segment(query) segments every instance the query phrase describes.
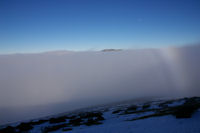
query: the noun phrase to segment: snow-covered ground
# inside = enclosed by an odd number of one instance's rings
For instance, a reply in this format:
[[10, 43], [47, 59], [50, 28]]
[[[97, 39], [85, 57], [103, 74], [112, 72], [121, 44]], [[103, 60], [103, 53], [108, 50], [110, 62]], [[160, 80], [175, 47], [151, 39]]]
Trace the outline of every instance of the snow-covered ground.
[[[11, 125], [15, 131], [23, 132], [21, 130], [27, 131], [31, 133], [44, 133], [48, 132], [57, 133], [63, 132], [74, 133], [200, 133], [200, 98], [196, 97], [197, 98], [186, 98], [174, 100], [166, 100], [154, 101], [146, 103], [141, 104], [141, 103], [136, 104], [131, 102], [128, 104], [122, 104], [118, 105], [106, 106], [91, 108], [81, 110], [72, 112], [68, 114], [64, 114], [60, 116], [51, 116], [54, 118], [58, 118], [58, 120], [53, 122], [51, 121], [51, 117], [47, 118], [42, 118], [46, 120], [40, 124], [33, 124], [40, 120], [35, 120], [31, 122], [27, 122], [22, 128], [16, 125], [20, 125], [19, 123]], [[177, 111], [182, 114], [180, 119], [177, 116]], [[82, 120], [77, 123], [72, 121], [72, 120]], [[89, 126], [87, 123], [90, 119], [92, 121]], [[192, 114], [191, 116], [187, 117], [188, 112]], [[3, 133], [7, 130], [2, 130], [3, 132], [0, 131], [0, 133]], [[30, 126], [32, 129], [25, 129]], [[69, 131], [63, 131], [67, 129]], [[102, 118], [104, 119], [97, 119]]]
[[[171, 115], [159, 117], [150, 118], [136, 121], [129, 122], [125, 121], [121, 121], [116, 119], [112, 119], [105, 121], [105, 124], [101, 125], [94, 126], [90, 127], [83, 127], [85, 126], [75, 128], [71, 131], [67, 131], [70, 133], [200, 133], [200, 111], [199, 111], [195, 113], [192, 118], [188, 119], [177, 119]], [[58, 131], [56, 132], [60, 132], [62, 131]]]

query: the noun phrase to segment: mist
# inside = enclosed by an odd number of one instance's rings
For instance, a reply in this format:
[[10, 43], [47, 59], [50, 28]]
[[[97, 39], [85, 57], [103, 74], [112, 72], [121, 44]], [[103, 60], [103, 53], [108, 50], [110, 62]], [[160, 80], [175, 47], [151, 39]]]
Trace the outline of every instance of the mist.
[[101, 51], [91, 51], [77, 52], [69, 51], [40, 53], [36, 54], [22, 54], [0, 55], [0, 125], [13, 122], [61, 113], [75, 109], [96, 105], [143, 97], [175, 97], [196, 96], [200, 96], [200, 63], [199, 59], [200, 55], [200, 45], [195, 45], [176, 48], [147, 49], [129, 50], [103, 52]]

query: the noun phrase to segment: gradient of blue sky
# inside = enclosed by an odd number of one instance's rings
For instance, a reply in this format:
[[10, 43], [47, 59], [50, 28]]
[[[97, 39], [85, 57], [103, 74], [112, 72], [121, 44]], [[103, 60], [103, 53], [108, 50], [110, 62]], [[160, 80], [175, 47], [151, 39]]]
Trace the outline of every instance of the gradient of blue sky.
[[0, 53], [25, 52], [35, 52], [53, 50], [60, 50], [64, 49], [75, 50], [101, 49], [106, 48], [133, 48], [156, 47], [172, 45], [180, 45], [200, 42], [200, 0], [0, 0]]

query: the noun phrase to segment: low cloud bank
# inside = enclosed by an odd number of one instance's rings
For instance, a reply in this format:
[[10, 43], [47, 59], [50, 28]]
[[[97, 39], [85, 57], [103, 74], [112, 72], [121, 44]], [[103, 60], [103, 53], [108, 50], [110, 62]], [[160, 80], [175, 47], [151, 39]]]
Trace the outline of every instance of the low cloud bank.
[[98, 104], [143, 97], [157, 96], [160, 97], [175, 97], [200, 95], [200, 63], [199, 59], [200, 55], [200, 45], [177, 48], [155, 49], [109, 51], [105, 52], [101, 51], [95, 52], [90, 51], [86, 52], [62, 52], [61, 54], [58, 52], [52, 52], [37, 54], [26, 54], [4, 55], [0, 55], [0, 124], [2, 124], [19, 120], [49, 115], [63, 112], [77, 108]]

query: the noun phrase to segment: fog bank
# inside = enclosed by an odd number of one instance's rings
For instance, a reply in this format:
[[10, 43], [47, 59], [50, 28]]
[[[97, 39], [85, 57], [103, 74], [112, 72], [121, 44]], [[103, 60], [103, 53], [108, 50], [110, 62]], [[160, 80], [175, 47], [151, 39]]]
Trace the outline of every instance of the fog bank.
[[36, 54], [24, 54], [0, 55], [0, 124], [4, 124], [8, 122], [13, 122], [19, 120], [49, 115], [63, 112], [77, 108], [86, 107], [92, 105], [142, 97], [151, 96], [166, 96], [175, 97], [200, 95], [200, 63], [199, 59], [200, 55], [200, 45], [188, 46], [180, 48], [151, 49], [133, 50], [111, 51], [106, 52], [100, 51], [74, 52], [51, 52]]

